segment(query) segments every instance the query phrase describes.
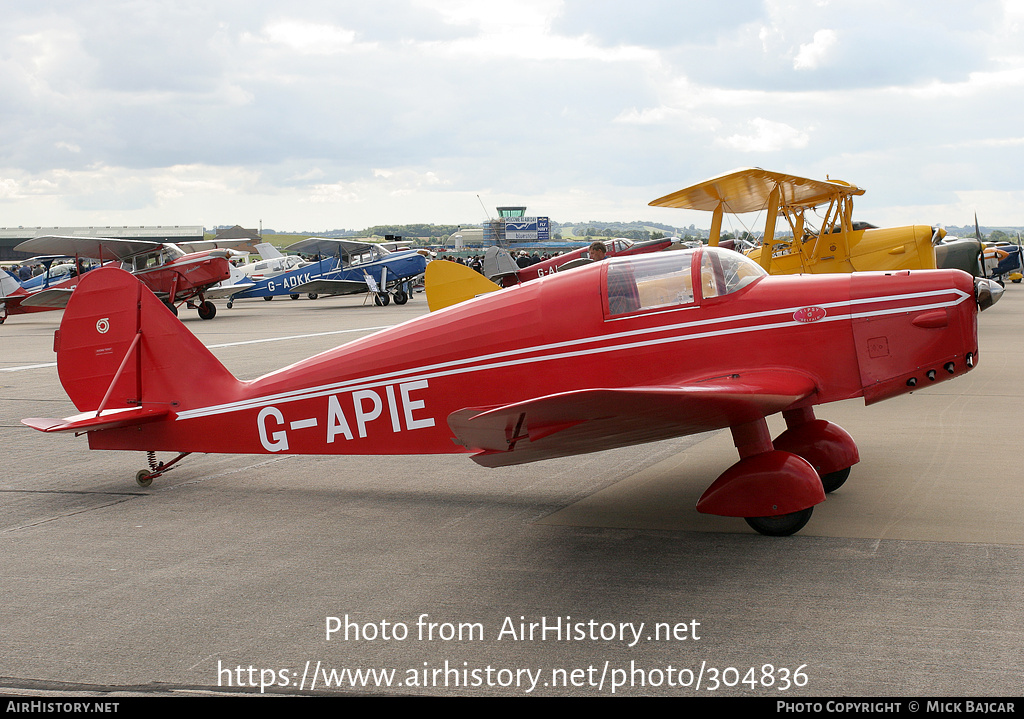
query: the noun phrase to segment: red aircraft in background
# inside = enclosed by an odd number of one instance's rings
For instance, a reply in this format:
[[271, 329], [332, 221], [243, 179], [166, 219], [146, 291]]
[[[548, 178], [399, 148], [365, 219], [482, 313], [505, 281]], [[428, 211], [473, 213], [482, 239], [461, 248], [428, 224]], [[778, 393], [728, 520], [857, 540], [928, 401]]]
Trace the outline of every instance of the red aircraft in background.
[[[851, 436], [833, 423], [815, 417], [814, 405], [862, 396], [868, 404], [964, 374], [978, 361], [977, 312], [998, 298], [998, 287], [957, 270], [771, 277], [752, 260], [721, 248], [702, 248], [611, 259], [478, 297], [373, 334], [252, 381], [239, 381], [134, 277], [111, 267], [88, 272], [69, 303], [55, 341], [59, 377], [81, 415], [63, 419], [26, 419], [22, 422], [40, 431], [87, 433], [90, 449], [150, 451], [150, 468], [136, 475], [144, 487], [189, 453], [400, 454], [467, 453], [482, 466], [502, 467], [730, 427], [740, 459], [712, 483], [696, 505], [700, 512], [745, 518], [760, 533], [783, 536], [800, 530], [824, 495], [842, 485], [860, 455]], [[773, 441], [765, 417], [781, 412], [789, 428]], [[180, 453], [167, 464], [155, 462], [155, 450]]]
[[[216, 313], [216, 305], [205, 299], [204, 290], [230, 277], [229, 249], [218, 249], [218, 244], [212, 241], [187, 243], [180, 245], [143, 240], [86, 237], [40, 236], [21, 243], [13, 249], [22, 252], [62, 254], [82, 258], [92, 258], [100, 261], [117, 260], [160, 298], [176, 317], [177, 306], [185, 302], [196, 308], [201, 319], [212, 319]], [[45, 289], [20, 302], [22, 306], [44, 309], [60, 309], [66, 306], [77, 283]], [[195, 304], [193, 299], [198, 297], [199, 303]]]
[[[559, 271], [565, 265], [581, 260], [585, 261], [589, 260], [589, 247], [585, 247], [524, 267], [515, 266], [515, 260], [506, 252], [504, 262], [497, 261], [497, 257], [489, 261], [485, 256], [484, 274], [505, 288]], [[608, 257], [642, 254], [667, 250], [674, 241], [670, 238], [666, 238], [637, 242], [624, 238], [601, 240], [606, 248]], [[495, 269], [491, 270], [491, 262], [496, 262]], [[505, 251], [498, 249], [499, 253]]]

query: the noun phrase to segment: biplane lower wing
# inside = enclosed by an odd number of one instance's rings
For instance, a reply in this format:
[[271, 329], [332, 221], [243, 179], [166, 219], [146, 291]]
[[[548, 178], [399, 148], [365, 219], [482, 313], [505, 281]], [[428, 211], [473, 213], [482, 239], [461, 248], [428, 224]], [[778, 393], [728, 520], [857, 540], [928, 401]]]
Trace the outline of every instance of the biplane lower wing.
[[816, 390], [815, 380], [800, 371], [774, 369], [735, 373], [673, 387], [640, 387], [621, 389], [590, 389], [551, 395], [505, 406], [466, 408], [449, 415], [448, 422], [458, 441], [475, 453], [471, 459], [484, 466], [499, 467], [677, 437], [753, 422], [785, 409], [811, 396]]
[[208, 299], [217, 299], [230, 298], [233, 294], [238, 294], [254, 287], [256, 283], [250, 282], [240, 282], [232, 285], [220, 286], [215, 286], [207, 288], [204, 292], [204, 296]]
[[21, 305], [27, 307], [40, 307], [56, 309], [60, 309], [65, 308], [73, 291], [71, 287], [53, 287], [28, 295], [22, 300]]
[[300, 294], [336, 295], [347, 294], [355, 294], [369, 291], [368, 285], [365, 281], [347, 280], [316, 279], [291, 288], [292, 292]]

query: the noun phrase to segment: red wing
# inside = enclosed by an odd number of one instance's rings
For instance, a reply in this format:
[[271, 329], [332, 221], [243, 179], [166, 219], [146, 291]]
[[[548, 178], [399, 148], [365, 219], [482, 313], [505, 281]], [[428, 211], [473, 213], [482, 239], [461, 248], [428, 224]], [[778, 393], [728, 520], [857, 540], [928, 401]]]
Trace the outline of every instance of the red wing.
[[785, 409], [813, 394], [817, 386], [810, 376], [790, 370], [759, 370], [716, 377], [675, 386], [636, 387], [617, 389], [589, 389], [551, 395], [503, 406], [467, 408], [449, 414], [448, 422], [459, 443], [476, 452], [472, 458], [481, 465], [492, 467], [504, 466], [584, 453], [698, 433], [749, 422]]

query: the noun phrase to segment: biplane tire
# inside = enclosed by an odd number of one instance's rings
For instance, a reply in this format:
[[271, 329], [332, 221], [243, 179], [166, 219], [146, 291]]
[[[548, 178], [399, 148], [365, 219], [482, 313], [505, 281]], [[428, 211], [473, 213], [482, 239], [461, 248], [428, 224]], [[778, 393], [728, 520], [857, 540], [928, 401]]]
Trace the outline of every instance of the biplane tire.
[[316, 300], [318, 298], [318, 294], [316, 293], [308, 293], [307, 295], [308, 299], [312, 300]]
[[782, 515], [763, 517], [749, 517], [745, 519], [749, 526], [762, 535], [771, 536], [789, 536], [797, 532], [807, 524], [813, 512], [813, 507], [809, 507], [803, 510]]
[[826, 493], [830, 493], [839, 489], [847, 481], [852, 468], [849, 467], [827, 474], [821, 477], [823, 488]]
[[216, 306], [211, 301], [207, 300], [201, 303], [198, 307], [198, 314], [201, 319], [206, 320], [213, 319], [216, 315]]
[[153, 480], [152, 476], [150, 476], [151, 473], [147, 470], [140, 470], [136, 475], [136, 480], [137, 484], [141, 487], [147, 487], [151, 485]]
[[300, 296], [299, 294], [293, 294], [295, 293], [289, 295], [289, 296], [291, 300], [298, 300]]
[[233, 300], [229, 300], [226, 305], [227, 309], [231, 309], [233, 306]]
[[390, 296], [385, 292], [380, 292], [375, 295], [375, 304], [379, 306], [388, 306], [390, 302]]
[[[1017, 284], [1017, 283], [1021, 283], [1023, 281], [1020, 279], [1014, 279], [1010, 282]], [[0, 320], [0, 323], [2, 323], [2, 320]]]
[[394, 293], [393, 298], [396, 304], [403, 305], [407, 303], [409, 298], [407, 294], [403, 291], [399, 290]]
[[178, 310], [176, 306], [171, 302], [165, 301], [164, 304], [172, 314], [176, 317], [178, 316]]
[[271, 301], [273, 300], [273, 296], [272, 295], [264, 297], [265, 301]]

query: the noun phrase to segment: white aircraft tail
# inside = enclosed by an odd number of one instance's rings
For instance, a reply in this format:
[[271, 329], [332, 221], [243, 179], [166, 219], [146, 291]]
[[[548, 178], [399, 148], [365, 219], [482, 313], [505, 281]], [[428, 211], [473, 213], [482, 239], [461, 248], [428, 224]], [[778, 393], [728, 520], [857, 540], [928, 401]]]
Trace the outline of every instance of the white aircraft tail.
[[0, 297], [5, 297], [18, 290], [21, 286], [20, 282], [16, 279], [7, 271], [0, 272]]
[[275, 259], [285, 257], [276, 247], [269, 243], [259, 243], [254, 245], [255, 248], [262, 259]]

